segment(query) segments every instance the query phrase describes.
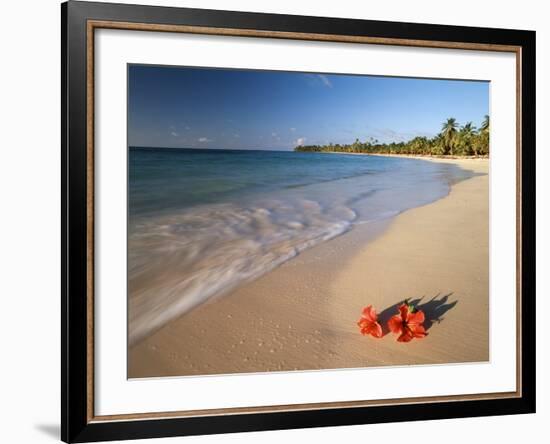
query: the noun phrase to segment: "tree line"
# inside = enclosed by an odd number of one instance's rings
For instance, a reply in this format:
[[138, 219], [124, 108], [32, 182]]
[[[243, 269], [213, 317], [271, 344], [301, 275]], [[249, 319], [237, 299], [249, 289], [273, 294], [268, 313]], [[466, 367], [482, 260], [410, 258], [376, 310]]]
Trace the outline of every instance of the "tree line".
[[418, 136], [408, 141], [404, 142], [380, 143], [378, 140], [371, 138], [363, 143], [357, 138], [353, 144], [303, 145], [295, 147], [293, 151], [308, 152], [333, 152], [379, 154], [433, 155], [438, 156], [489, 156], [489, 116], [486, 115], [479, 129], [474, 126], [472, 122], [468, 122], [461, 127], [455, 118], [449, 118], [443, 123], [441, 132], [432, 138]]

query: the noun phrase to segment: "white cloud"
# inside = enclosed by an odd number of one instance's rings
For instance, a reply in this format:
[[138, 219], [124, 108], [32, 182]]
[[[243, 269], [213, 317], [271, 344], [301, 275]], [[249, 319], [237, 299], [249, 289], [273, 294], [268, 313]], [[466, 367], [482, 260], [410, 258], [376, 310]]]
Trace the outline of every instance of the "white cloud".
[[276, 132], [272, 132], [271, 135], [273, 137], [277, 137], [277, 133]]
[[172, 131], [171, 134], [171, 136], [176, 137], [177, 137], [180, 135], [176, 132]]
[[332, 83], [330, 79], [327, 75], [323, 74], [305, 74], [305, 78], [308, 84], [313, 87], [318, 87], [322, 86], [323, 87], [331, 88], [333, 87]]
[[296, 128], [295, 127], [291, 127], [290, 130], [291, 132], [295, 132], [296, 130]]
[[305, 144], [306, 138], [304, 137], [300, 137], [294, 141], [294, 145], [297, 146], [301, 146]]
[[207, 138], [208, 137], [201, 137], [197, 140], [199, 141], [197, 142], [204, 143], [212, 142], [212, 140]]
[[240, 138], [240, 135], [236, 133], [234, 135], [235, 138]]
[[327, 76], [323, 74], [318, 74], [318, 77], [321, 81], [326, 87], [332, 88], [332, 84]]

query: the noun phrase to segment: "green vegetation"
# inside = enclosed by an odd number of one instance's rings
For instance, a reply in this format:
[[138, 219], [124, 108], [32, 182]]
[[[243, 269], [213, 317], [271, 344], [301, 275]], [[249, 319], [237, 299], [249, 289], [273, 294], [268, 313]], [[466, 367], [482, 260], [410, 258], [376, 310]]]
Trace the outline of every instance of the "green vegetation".
[[444, 122], [440, 133], [433, 138], [421, 137], [416, 137], [406, 142], [381, 143], [377, 140], [372, 138], [362, 143], [357, 138], [353, 144], [343, 145], [337, 144], [296, 146], [293, 151], [308, 152], [332, 152], [378, 154], [395, 154], [441, 156], [489, 156], [489, 116], [485, 116], [480, 128], [476, 129], [471, 121], [460, 127], [455, 118], [449, 118]]

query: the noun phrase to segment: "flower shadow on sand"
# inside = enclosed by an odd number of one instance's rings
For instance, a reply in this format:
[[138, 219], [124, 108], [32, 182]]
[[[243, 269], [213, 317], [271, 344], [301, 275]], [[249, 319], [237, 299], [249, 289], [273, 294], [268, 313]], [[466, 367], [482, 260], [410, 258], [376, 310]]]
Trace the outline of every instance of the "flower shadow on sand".
[[[423, 303], [424, 297], [413, 299], [409, 299], [408, 302], [413, 305], [419, 310], [423, 311], [425, 315], [424, 327], [427, 332], [432, 327], [434, 323], [441, 323], [444, 319], [444, 315], [450, 310], [455, 307], [459, 300], [448, 302], [453, 293], [452, 292], [442, 296], [438, 294], [428, 301]], [[390, 332], [387, 325], [389, 319], [393, 316], [398, 313], [398, 307], [405, 301], [401, 300], [387, 308], [378, 314], [378, 321], [382, 327], [384, 337], [386, 335]]]

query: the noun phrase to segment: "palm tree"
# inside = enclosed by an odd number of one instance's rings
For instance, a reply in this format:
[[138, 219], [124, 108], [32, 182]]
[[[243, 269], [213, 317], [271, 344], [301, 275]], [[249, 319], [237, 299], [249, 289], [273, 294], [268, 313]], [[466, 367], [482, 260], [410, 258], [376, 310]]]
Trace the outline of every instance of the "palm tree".
[[468, 134], [472, 134], [476, 129], [472, 122], [468, 122], [462, 127], [462, 131]]
[[485, 155], [489, 154], [489, 143], [490, 123], [490, 119], [488, 115], [485, 115], [484, 119], [480, 128], [477, 139], [478, 139], [479, 149], [480, 154], [484, 154]]
[[455, 118], [448, 118], [446, 122], [442, 125], [442, 133], [444, 140], [446, 148], [450, 150], [450, 155], [453, 155], [453, 146], [455, 142], [455, 139], [457, 131], [458, 124]]
[[475, 133], [475, 128], [472, 122], [468, 122], [461, 128], [458, 136], [458, 143], [461, 149], [463, 155], [470, 155], [472, 151], [477, 155], [477, 149], [473, 145], [473, 140]]
[[444, 155], [445, 153], [445, 144], [443, 135], [439, 132], [432, 140], [432, 147], [431, 154], [438, 155]]
[[488, 132], [489, 130], [490, 123], [490, 119], [488, 115], [485, 115], [482, 123], [480, 128], [480, 132]]

